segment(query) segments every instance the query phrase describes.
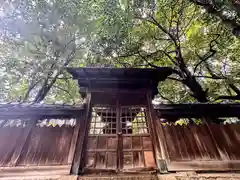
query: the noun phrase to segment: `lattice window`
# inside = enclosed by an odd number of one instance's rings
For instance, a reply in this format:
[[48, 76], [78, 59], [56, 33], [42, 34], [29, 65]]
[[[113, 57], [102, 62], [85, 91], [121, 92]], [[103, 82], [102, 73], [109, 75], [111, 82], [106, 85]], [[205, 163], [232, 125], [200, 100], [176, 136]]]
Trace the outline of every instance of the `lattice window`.
[[146, 109], [143, 107], [125, 107], [121, 108], [121, 114], [120, 121], [123, 135], [124, 134], [145, 134], [149, 132], [149, 130], [146, 119]]
[[94, 107], [92, 110], [92, 118], [91, 120], [89, 134], [92, 135], [109, 134], [116, 134], [116, 110], [115, 108], [101, 107]]

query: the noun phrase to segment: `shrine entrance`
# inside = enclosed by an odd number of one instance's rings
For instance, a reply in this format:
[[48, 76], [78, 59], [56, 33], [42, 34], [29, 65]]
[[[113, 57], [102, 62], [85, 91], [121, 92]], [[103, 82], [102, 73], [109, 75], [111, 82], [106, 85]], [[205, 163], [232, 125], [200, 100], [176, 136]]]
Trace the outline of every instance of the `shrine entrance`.
[[149, 171], [153, 171], [156, 169], [155, 160], [153, 154], [153, 150], [152, 143], [149, 130], [149, 125], [147, 119], [147, 111], [146, 107], [140, 106], [130, 106], [104, 107], [96, 106], [92, 108], [92, 115], [88, 135], [88, 143], [86, 151], [86, 162], [84, 172], [88, 173], [107, 172], [128, 172]]
[[85, 100], [86, 108], [86, 118], [82, 125], [84, 130], [79, 133], [79, 139], [75, 153], [71, 172], [75, 174], [102, 174], [123, 173], [156, 172], [156, 139], [154, 127], [150, 112], [152, 111], [151, 102], [152, 98], [158, 93], [158, 83], [163, 80], [173, 72], [169, 67], [156, 69], [120, 68], [68, 68], [68, 71], [73, 75], [73, 79], [77, 79], [80, 89], [80, 93]]

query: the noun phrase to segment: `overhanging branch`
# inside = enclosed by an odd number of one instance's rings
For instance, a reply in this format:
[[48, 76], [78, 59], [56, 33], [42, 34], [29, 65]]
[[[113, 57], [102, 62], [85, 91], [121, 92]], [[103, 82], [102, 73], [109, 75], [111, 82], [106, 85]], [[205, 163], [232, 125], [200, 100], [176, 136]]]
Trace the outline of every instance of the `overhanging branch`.
[[214, 49], [213, 49], [217, 39], [218, 39], [220, 35], [218, 33], [217, 36], [215, 39], [211, 40], [211, 42], [209, 44], [209, 52], [208, 52], [204, 55], [202, 57], [196, 53], [200, 60], [201, 61], [197, 63], [194, 68], [194, 73], [195, 73], [197, 69], [202, 63], [206, 61], [210, 58], [215, 55], [217, 51]]

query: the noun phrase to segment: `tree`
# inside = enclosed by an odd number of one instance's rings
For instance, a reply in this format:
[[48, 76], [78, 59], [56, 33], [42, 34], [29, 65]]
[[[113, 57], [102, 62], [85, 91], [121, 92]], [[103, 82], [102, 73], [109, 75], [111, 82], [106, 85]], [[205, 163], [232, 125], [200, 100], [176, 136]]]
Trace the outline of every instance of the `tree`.
[[[226, 54], [230, 51], [226, 47], [234, 41], [238, 47], [238, 42], [222, 24], [212, 22], [206, 23], [205, 18], [207, 14], [202, 13], [200, 9], [188, 1], [180, 1], [174, 0], [172, 1], [157, 1], [154, 7], [151, 3], [141, 4], [136, 3], [134, 4], [129, 4], [123, 8], [120, 6], [112, 11], [108, 7], [108, 14], [105, 19], [109, 18], [108, 22], [115, 16], [114, 23], [121, 22], [122, 19], [126, 19], [127, 23], [113, 26], [107, 29], [103, 21], [103, 26], [101, 32], [105, 30], [106, 36], [100, 38], [95, 44], [94, 49], [98, 46], [105, 47], [96, 53], [106, 57], [112, 56], [123, 66], [138, 66], [157, 68], [161, 66], [171, 66], [174, 71], [173, 75], [168, 81], [163, 83], [160, 89], [165, 89], [165, 91], [160, 91], [160, 96], [168, 100], [173, 99], [166, 96], [177, 96], [173, 93], [167, 93], [173, 88], [178, 89], [181, 97], [172, 102], [194, 101], [194, 99], [200, 102], [212, 101], [216, 98], [217, 92], [215, 96], [213, 92], [220, 88], [219, 93], [233, 93], [229, 86], [229, 82], [233, 80], [233, 76], [229, 76], [229, 69], [224, 75], [221, 71], [225, 64], [221, 60], [225, 48]], [[120, 27], [128, 27], [123, 30], [120, 28], [114, 35], [108, 36], [109, 32], [114, 32], [113, 28]], [[231, 58], [223, 61], [229, 61], [228, 65], [235, 61], [234, 55], [227, 55]], [[114, 16], [117, 14], [124, 14], [123, 12], [128, 15]], [[222, 87], [223, 83], [226, 87]]]
[[[2, 41], [8, 44], [13, 42], [15, 51], [14, 53], [9, 54], [9, 57], [2, 58], [2, 66], [5, 67], [6, 74], [11, 77], [6, 79], [8, 84], [12, 84], [8, 87], [15, 90], [10, 92], [10, 94], [21, 95], [19, 101], [28, 101], [41, 102], [50, 91], [58, 92], [60, 90], [71, 97], [77, 94], [75, 90], [70, 92], [63, 86], [71, 86], [76, 89], [76, 88], [69, 80], [70, 77], [64, 72], [64, 68], [74, 61], [75, 58], [80, 56], [84, 51], [84, 30], [77, 27], [79, 24], [75, 25], [78, 19], [74, 17], [78, 14], [78, 9], [72, 7], [77, 2], [71, 1], [29, 1], [21, 0], [10, 3], [6, 2], [5, 6], [6, 10], [5, 13], [9, 12], [11, 13], [5, 15], [1, 22], [4, 28], [2, 28]], [[20, 90], [20, 94], [15, 92]], [[10, 82], [12, 78], [14, 82]], [[70, 10], [65, 12], [65, 9]]]
[[48, 1], [24, 0], [19, 0], [5, 4], [7, 13], [1, 18], [1, 41], [3, 46], [1, 64], [4, 69], [2, 75], [3, 83], [2, 88], [5, 93], [3, 99], [17, 99], [21, 101], [30, 101], [39, 102], [43, 100], [52, 102], [61, 99], [67, 102], [77, 99], [78, 94], [76, 85], [69, 80], [69, 75], [64, 71], [64, 67], [69, 66], [79, 67], [88, 65], [93, 66], [97, 64], [102, 66], [156, 68], [163, 66], [171, 66], [174, 74], [159, 86], [159, 99], [174, 103], [191, 102], [202, 102], [215, 101], [221, 95], [232, 95], [237, 92], [239, 67], [238, 63], [239, 41], [225, 26], [214, 19], [209, 19], [209, 14], [203, 11], [195, 4], [186, 0], [128, 1], [108, 0], [92, 1], [78, 0], [74, 1], [66, 0], [57, 1], [53, 0]]
[[215, 1], [209, 0], [189, 0], [192, 2], [202, 7], [209, 13], [219, 18], [223, 21], [223, 23], [231, 27], [232, 29], [232, 33], [237, 36], [240, 36], [240, 2], [236, 0], [219, 0]]

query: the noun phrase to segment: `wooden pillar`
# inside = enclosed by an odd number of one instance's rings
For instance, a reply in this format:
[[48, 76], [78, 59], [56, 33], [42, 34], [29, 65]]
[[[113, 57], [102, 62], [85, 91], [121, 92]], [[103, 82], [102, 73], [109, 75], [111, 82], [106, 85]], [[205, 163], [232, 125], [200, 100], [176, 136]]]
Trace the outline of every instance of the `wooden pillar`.
[[84, 121], [83, 117], [81, 118], [77, 118], [76, 121], [76, 125], [75, 125], [73, 134], [70, 147], [68, 158], [68, 164], [71, 164], [73, 161], [75, 151], [77, 143], [78, 137], [78, 135], [80, 131], [80, 127], [81, 121]]
[[147, 95], [147, 100], [149, 112], [148, 114], [150, 122], [151, 127], [150, 127], [152, 132], [151, 132], [154, 144], [155, 157], [159, 172], [162, 173], [166, 173], [168, 172], [167, 167], [167, 161], [169, 160], [166, 143], [165, 140], [166, 140], [162, 129], [162, 126], [157, 123], [157, 118], [155, 110], [154, 110], [151, 97], [152, 97], [151, 92], [148, 92]]
[[71, 169], [71, 174], [79, 175], [77, 174], [79, 174], [81, 170], [80, 168], [82, 163], [84, 163], [85, 162], [81, 162], [83, 154], [84, 148], [84, 142], [86, 139], [87, 131], [88, 133], [87, 129], [90, 117], [91, 117], [91, 94], [92, 93], [88, 92], [86, 97], [85, 112], [85, 116], [83, 120], [81, 120], [79, 125], [80, 127], [78, 133], [78, 134], [75, 151], [74, 154]]

